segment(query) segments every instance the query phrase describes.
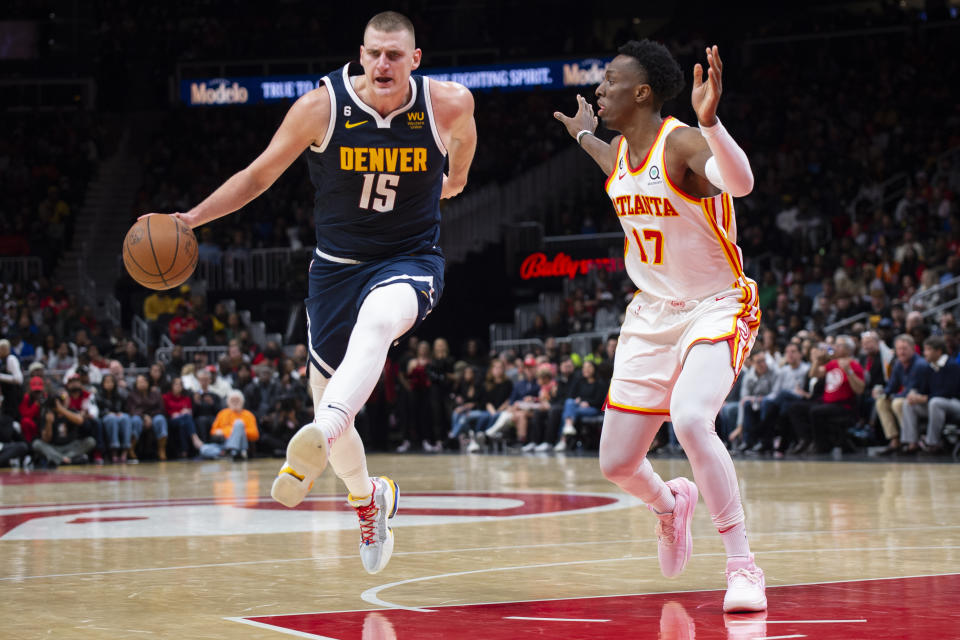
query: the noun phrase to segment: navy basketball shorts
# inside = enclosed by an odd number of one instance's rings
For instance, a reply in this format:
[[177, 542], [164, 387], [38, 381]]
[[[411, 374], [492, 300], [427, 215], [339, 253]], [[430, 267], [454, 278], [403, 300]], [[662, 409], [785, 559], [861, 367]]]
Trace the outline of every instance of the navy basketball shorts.
[[443, 289], [445, 260], [441, 255], [429, 254], [409, 255], [357, 264], [346, 264], [329, 261], [315, 254], [309, 269], [308, 296], [305, 300], [309, 341], [309, 356], [311, 361], [325, 377], [330, 377], [343, 360], [351, 332], [356, 323], [360, 307], [368, 294], [376, 288], [397, 283], [403, 283], [413, 287], [416, 292], [419, 307], [417, 321], [408, 334], [415, 330], [439, 302]]

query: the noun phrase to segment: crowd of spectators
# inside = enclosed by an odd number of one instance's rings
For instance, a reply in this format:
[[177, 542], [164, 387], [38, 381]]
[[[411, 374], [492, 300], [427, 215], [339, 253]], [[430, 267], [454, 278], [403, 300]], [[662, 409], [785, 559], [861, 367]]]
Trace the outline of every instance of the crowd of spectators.
[[[218, 304], [208, 314], [204, 299], [185, 290], [148, 298], [144, 305], [156, 310], [158, 324], [171, 307], [178, 309], [166, 326], [173, 335], [183, 311], [200, 318], [161, 358], [148, 356], [121, 328], [108, 327], [72, 297], [44, 280], [3, 286], [3, 313], [0, 329], [0, 414], [4, 415], [0, 438], [0, 460], [47, 468], [81, 463], [136, 463], [142, 459], [217, 458], [228, 455], [240, 461], [251, 455], [282, 455], [293, 432], [312, 418], [312, 406], [307, 383], [307, 348], [301, 344], [286, 349], [272, 340], [261, 346], [251, 340], [249, 331]], [[389, 355], [380, 381], [357, 422], [371, 449], [404, 451], [479, 450], [487, 440], [515, 443], [527, 451], [564, 450], [602, 409], [615, 340], [589, 354], [575, 354], [551, 341], [534, 353], [487, 353], [477, 340], [470, 340], [456, 357], [442, 337], [432, 343], [412, 337]]]
[[[867, 20], [827, 12], [803, 18], [824, 38], [752, 43], [725, 49], [725, 89], [720, 116], [750, 156], [757, 183], [752, 195], [737, 202], [737, 225], [747, 273], [758, 280], [763, 327], [753, 354], [718, 419], [718, 431], [735, 451], [744, 454], [806, 455], [876, 446], [884, 455], [943, 451], [946, 424], [960, 417], [955, 371], [960, 335], [953, 313], [938, 306], [958, 297], [954, 279], [960, 277], [960, 160], [960, 111], [944, 78], [958, 73], [954, 28], [921, 29], [924, 17], [891, 6]], [[154, 340], [164, 334], [176, 345], [168, 360], [143, 351], [120, 328], [108, 327], [70, 293], [42, 278], [32, 282], [3, 281], [0, 354], [4, 423], [0, 428], [0, 460], [33, 455], [35, 464], [208, 455], [276, 454], [311, 413], [304, 346], [257, 345], [237, 314], [184, 290], [148, 296], [144, 309]], [[455, 354], [442, 338], [431, 343], [410, 340], [392, 354], [358, 424], [375, 450], [481, 449], [489, 442], [505, 442], [527, 452], [593, 443], [616, 342], [598, 337], [616, 330], [633, 287], [622, 272], [594, 271], [567, 284], [568, 297], [558, 314], [536, 318], [523, 348], [490, 354], [473, 340]], [[4, 115], [7, 135], [0, 146], [0, 234], [2, 255], [42, 255], [47, 274], [70, 240], [74, 214], [101, 150], [102, 127], [87, 114]], [[208, 2], [176, 17], [158, 5], [111, 0], [92, 4], [102, 41], [120, 49], [135, 41], [141, 54], [170, 60], [247, 55], [308, 55], [318, 32], [329, 36], [331, 16], [320, 11], [310, 20], [291, 19], [306, 5], [293, 1], [278, 12], [224, 12], [221, 2]], [[144, 152], [144, 180], [133, 212], [186, 210], [263, 149], [288, 106], [274, 106], [168, 111]], [[477, 94], [479, 145], [470, 185], [504, 181], [573, 144], [548, 114], [573, 105], [569, 92]], [[296, 166], [229, 224], [209, 224], [200, 232], [200, 260], [211, 263], [261, 247], [311, 247], [313, 186]], [[594, 173], [595, 196], [569, 198], [534, 213], [549, 235], [588, 233], [618, 228]], [[510, 56], [543, 56], [510, 28], [476, 21], [469, 24], [481, 45], [487, 28]], [[606, 50], [614, 44], [574, 34], [560, 42], [560, 30], [549, 33], [551, 54]], [[690, 32], [669, 43], [686, 74], [702, 50], [700, 35]], [[423, 39], [440, 48], [451, 33], [434, 14], [417, 24]], [[233, 19], [264, 34], [280, 29], [290, 38], [230, 39]], [[599, 335], [589, 353], [574, 353], [562, 336], [588, 331]], [[837, 27], [904, 26], [862, 38], [831, 34]], [[779, 34], [778, 22], [760, 15], [742, 31], [768, 37]], [[225, 348], [227, 354], [212, 363], [204, 350], [183, 356], [194, 345]], [[681, 97], [666, 109], [692, 124], [688, 101]], [[675, 446], [667, 424], [655, 446]], [[349, 51], [357, 38], [333, 29]], [[864, 82], [863, 68], [883, 69]], [[425, 15], [416, 2], [407, 9]]]
[[86, 187], [104, 151], [105, 129], [96, 116], [86, 112], [61, 112], [57, 113], [0, 113], [0, 127], [5, 132], [0, 138], [0, 232], [0, 256], [37, 256], [41, 258], [45, 274], [50, 275], [63, 252], [71, 246], [76, 218]]

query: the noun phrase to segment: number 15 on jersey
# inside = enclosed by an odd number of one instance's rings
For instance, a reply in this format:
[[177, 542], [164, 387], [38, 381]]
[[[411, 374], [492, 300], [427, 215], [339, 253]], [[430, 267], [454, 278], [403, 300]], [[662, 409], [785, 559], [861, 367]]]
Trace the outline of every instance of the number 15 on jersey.
[[400, 175], [385, 173], [364, 173], [363, 178], [363, 185], [360, 199], [359, 208], [367, 210], [373, 209], [378, 212], [388, 212], [394, 210], [396, 195], [396, 189], [399, 183]]

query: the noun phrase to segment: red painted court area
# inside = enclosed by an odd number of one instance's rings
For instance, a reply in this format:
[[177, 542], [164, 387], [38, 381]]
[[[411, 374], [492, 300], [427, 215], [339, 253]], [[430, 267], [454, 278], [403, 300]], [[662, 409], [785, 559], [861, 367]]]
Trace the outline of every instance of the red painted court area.
[[469, 639], [578, 638], [647, 638], [663, 640], [747, 640], [805, 638], [824, 640], [878, 639], [960, 639], [960, 574], [936, 576], [859, 581], [768, 588], [769, 611], [763, 614], [721, 615], [722, 591], [675, 593], [443, 607], [436, 607], [430, 612], [395, 610], [358, 611], [244, 618], [247, 622], [303, 637], [345, 640]]

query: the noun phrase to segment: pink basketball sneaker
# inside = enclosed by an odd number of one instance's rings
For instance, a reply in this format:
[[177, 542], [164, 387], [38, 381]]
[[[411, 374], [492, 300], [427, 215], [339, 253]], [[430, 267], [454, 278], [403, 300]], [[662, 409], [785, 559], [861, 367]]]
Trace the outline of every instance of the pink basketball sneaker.
[[677, 576], [683, 571], [692, 554], [692, 536], [691, 529], [693, 513], [698, 499], [698, 490], [695, 484], [685, 478], [681, 477], [665, 482], [674, 496], [676, 504], [673, 512], [666, 514], [659, 514], [648, 505], [649, 509], [657, 515], [658, 521], [655, 531], [658, 537], [658, 557], [661, 570], [664, 576], [670, 578]]
[[755, 565], [753, 553], [748, 558], [744, 559], [732, 558], [728, 560], [726, 572], [728, 586], [724, 600], [723, 609], [725, 613], [736, 612], [757, 612], [767, 610], [767, 600], [765, 594], [765, 579], [763, 571]]

